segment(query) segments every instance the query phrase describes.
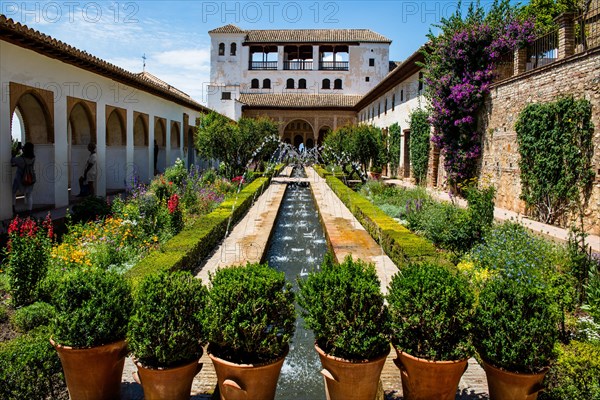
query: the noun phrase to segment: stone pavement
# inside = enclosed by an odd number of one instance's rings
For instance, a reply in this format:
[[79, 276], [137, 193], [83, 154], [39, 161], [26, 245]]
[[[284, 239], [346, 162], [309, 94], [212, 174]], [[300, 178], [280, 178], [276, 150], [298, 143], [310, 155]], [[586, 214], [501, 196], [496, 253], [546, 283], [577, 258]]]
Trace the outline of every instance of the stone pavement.
[[[567, 229], [562, 228], [542, 223], [525, 217], [517, 212], [495, 207], [494, 216], [497, 221], [505, 221], [510, 220], [517, 221], [532, 231], [540, 234], [554, 240], [561, 242], [567, 242], [569, 237], [569, 233]], [[448, 193], [430, 188], [427, 188], [428, 193], [438, 200], [450, 202], [452, 200]], [[591, 247], [594, 252], [600, 252], [600, 236], [596, 235], [588, 235], [586, 239], [587, 244]], [[386, 179], [385, 182], [404, 187], [414, 187], [416, 186], [404, 180], [396, 179]], [[467, 204], [464, 199], [454, 199], [460, 207], [466, 208]]]

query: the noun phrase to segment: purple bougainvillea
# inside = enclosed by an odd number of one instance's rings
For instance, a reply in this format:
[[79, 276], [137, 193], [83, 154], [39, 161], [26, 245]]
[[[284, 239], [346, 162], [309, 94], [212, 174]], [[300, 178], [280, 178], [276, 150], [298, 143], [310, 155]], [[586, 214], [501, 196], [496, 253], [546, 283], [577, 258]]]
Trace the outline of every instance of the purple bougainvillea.
[[454, 187], [475, 176], [478, 158], [481, 154], [481, 134], [477, 127], [477, 115], [486, 95], [495, 76], [496, 65], [503, 55], [529, 43], [535, 39], [533, 21], [519, 21], [513, 18], [509, 23], [497, 24], [488, 23], [485, 18], [467, 18], [464, 22], [459, 14], [441, 25], [442, 33], [438, 36], [430, 36], [431, 41], [426, 52], [426, 70], [425, 81], [431, 109], [430, 121], [435, 130], [431, 141], [442, 150], [445, 161], [444, 165], [450, 185]]

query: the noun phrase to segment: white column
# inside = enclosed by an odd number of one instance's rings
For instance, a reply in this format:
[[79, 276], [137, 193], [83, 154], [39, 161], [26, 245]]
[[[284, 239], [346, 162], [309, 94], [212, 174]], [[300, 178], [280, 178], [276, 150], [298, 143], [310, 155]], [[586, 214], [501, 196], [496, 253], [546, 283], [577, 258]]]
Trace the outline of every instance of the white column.
[[182, 118], [180, 122], [180, 133], [179, 131], [180, 136], [179, 143], [180, 143], [179, 150], [179, 158], [184, 161], [188, 158], [185, 157], [184, 146], [184, 135], [187, 135], [187, 131], [186, 133], [185, 128], [183, 117]]
[[318, 45], [314, 45], [313, 48], [313, 70], [318, 70], [319, 68], [319, 47]]
[[406, 138], [403, 130], [401, 131], [400, 142], [400, 150], [399, 167], [399, 171], [402, 171], [402, 173], [399, 177], [400, 179], [404, 177], [404, 170], [405, 150], [405, 142]]
[[284, 46], [278, 46], [278, 54], [277, 61], [278, 59], [277, 69], [279, 70], [283, 70], [284, 66]]
[[148, 119], [148, 159], [149, 161], [147, 166], [148, 172], [149, 181], [151, 181], [154, 176], [154, 141], [155, 137], [154, 126], [155, 128], [154, 120], [154, 116], [149, 114]]
[[0, 181], [0, 220], [6, 220], [12, 218], [12, 169], [10, 161], [11, 159], [11, 148], [12, 144], [11, 135], [11, 125], [10, 104], [9, 83], [0, 79], [1, 94], [0, 99], [0, 168], [1, 172]]
[[171, 122], [172, 121], [167, 118], [166, 117], [165, 129], [166, 127], [165, 138], [165, 154], [166, 152], [165, 158], [166, 156], [165, 163], [165, 168], [169, 167], [171, 164]]
[[106, 196], [106, 179], [107, 175], [106, 162], [106, 105], [103, 103], [97, 103], [97, 118], [96, 122], [97, 142], [97, 159], [96, 196]]
[[68, 153], [69, 149], [67, 132], [68, 128], [67, 105], [66, 96], [61, 96], [54, 102], [54, 160], [55, 164], [54, 189], [54, 202], [56, 208], [69, 205], [68, 184], [68, 176], [69, 172], [68, 159]]
[[126, 183], [125, 181], [126, 188], [130, 186], [133, 183], [134, 169], [134, 122], [133, 109], [129, 108], [126, 111], [126, 169], [125, 174]]

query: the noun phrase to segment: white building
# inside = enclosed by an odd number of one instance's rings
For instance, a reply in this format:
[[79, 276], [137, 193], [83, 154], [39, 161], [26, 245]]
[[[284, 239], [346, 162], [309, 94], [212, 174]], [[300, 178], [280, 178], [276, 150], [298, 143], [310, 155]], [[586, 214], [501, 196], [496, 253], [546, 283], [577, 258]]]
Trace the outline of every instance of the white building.
[[[193, 163], [193, 137], [196, 118], [207, 110], [188, 96], [148, 73], [132, 73], [0, 15], [0, 173], [0, 221], [12, 217], [11, 187], [14, 173], [11, 163], [11, 123], [13, 119], [21, 125], [22, 142], [31, 141], [35, 147], [37, 180], [33, 190], [34, 209], [68, 206], [71, 196], [78, 193], [78, 178], [82, 175], [88, 155], [87, 146], [91, 141], [97, 144], [98, 175], [95, 188], [96, 194], [102, 196], [111, 191], [124, 189], [135, 176], [146, 183], [157, 170], [162, 171], [179, 157]], [[158, 144], [158, 161], [154, 166], [154, 140]]]
[[[272, 95], [286, 94], [290, 98], [299, 98], [303, 103], [318, 104], [321, 98], [328, 107], [345, 108], [349, 103], [349, 98], [332, 101], [332, 97], [350, 96], [354, 99], [365, 94], [376, 86], [390, 72], [389, 53], [390, 40], [370, 30], [360, 29], [242, 30], [232, 24], [209, 31], [211, 38], [211, 75], [207, 98], [208, 107], [237, 120], [242, 114], [244, 105], [250, 105], [255, 111], [261, 107], [277, 107]], [[244, 103], [244, 98], [251, 99], [251, 104]], [[317, 127], [312, 126], [312, 131], [318, 134]]]

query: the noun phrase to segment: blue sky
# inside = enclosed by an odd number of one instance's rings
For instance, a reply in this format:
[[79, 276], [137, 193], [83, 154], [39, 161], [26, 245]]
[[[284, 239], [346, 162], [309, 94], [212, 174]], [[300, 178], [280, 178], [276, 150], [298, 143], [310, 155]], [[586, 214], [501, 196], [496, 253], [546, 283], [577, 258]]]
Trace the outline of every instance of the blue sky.
[[[2, 0], [0, 12], [13, 19], [133, 72], [142, 71], [142, 55], [146, 55], [147, 71], [189, 94], [198, 101], [204, 103], [202, 89], [209, 80], [210, 64], [210, 45], [209, 30], [231, 23], [245, 29], [368, 28], [393, 40], [390, 50], [390, 60], [404, 60], [422, 45], [431, 26], [456, 11], [457, 1], [420, 1], [416, 0], [360, 1], [347, 0], [333, 1], [298, 0], [294, 1], [265, 0], [251, 1], [154, 1], [81, 1], [75, 0], [31, 2]], [[492, 1], [482, 0], [484, 7]]]

